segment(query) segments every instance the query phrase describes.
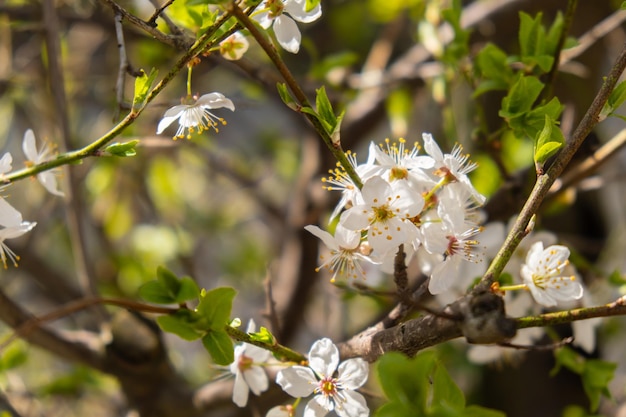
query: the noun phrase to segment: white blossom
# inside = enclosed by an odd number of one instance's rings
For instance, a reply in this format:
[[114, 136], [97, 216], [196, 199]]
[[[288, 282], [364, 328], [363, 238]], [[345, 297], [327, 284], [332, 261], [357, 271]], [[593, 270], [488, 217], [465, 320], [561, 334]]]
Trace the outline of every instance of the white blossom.
[[569, 263], [569, 259], [570, 252], [567, 247], [559, 245], [553, 245], [544, 249], [542, 242], [536, 242], [531, 247], [526, 258], [525, 264], [521, 268], [521, 275], [525, 284], [529, 289], [535, 301], [544, 306], [549, 307], [555, 306], [560, 302], [575, 300], [580, 299], [583, 294], [583, 288], [574, 275], [564, 276], [564, 269]]
[[372, 177], [364, 185], [362, 189], [363, 203], [350, 208], [341, 215], [340, 222], [346, 229], [357, 230], [368, 230], [367, 239], [373, 250], [382, 255], [395, 251], [400, 244], [411, 243], [418, 235], [416, 228], [410, 219], [420, 214], [424, 204], [423, 198], [412, 190], [409, 185], [402, 181], [394, 181], [392, 185], [379, 177]]
[[9, 260], [15, 267], [20, 258], [3, 242], [8, 239], [12, 239], [21, 236], [34, 228], [36, 224], [35, 222], [27, 222], [23, 221], [21, 213], [18, 211], [2, 198], [0, 196], [0, 226], [3, 226], [0, 230], [0, 255], [4, 268], [7, 269], [7, 260]]
[[247, 39], [244, 35], [239, 32], [235, 32], [220, 43], [219, 48], [220, 53], [225, 59], [233, 61], [235, 60], [239, 60], [249, 48], [249, 43]]
[[374, 262], [360, 252], [361, 242], [361, 236], [360, 232], [346, 229], [339, 223], [336, 228], [334, 236], [314, 225], [305, 226], [305, 229], [320, 239], [330, 250], [330, 256], [317, 270], [325, 267], [334, 273], [330, 282], [334, 282], [337, 276], [342, 277], [357, 278], [364, 277], [365, 273], [360, 263], [361, 261]]
[[273, 28], [277, 40], [281, 47], [290, 52], [296, 54], [299, 50], [301, 39], [301, 34], [295, 21], [303, 23], [310, 23], [320, 18], [322, 13], [320, 2], [310, 11], [306, 11], [306, 0], [265, 0], [259, 8], [259, 12], [254, 17], [264, 29]]
[[[257, 346], [247, 343], [243, 343], [236, 346], [234, 352], [235, 357], [234, 361], [230, 366], [230, 372], [235, 375], [235, 380], [232, 399], [235, 404], [240, 407], [246, 407], [250, 390], [257, 396], [268, 389], [268, 377], [261, 365], [267, 362], [272, 357], [270, 352]], [[254, 332], [255, 328], [254, 321], [251, 320], [248, 327], [248, 332]]]
[[225, 125], [226, 121], [210, 112], [211, 109], [224, 108], [234, 111], [235, 107], [231, 100], [227, 98], [222, 94], [217, 92], [213, 92], [199, 97], [195, 96], [184, 103], [173, 107], [167, 110], [157, 127], [157, 134], [162, 133], [169, 125], [178, 120], [179, 126], [173, 139], [184, 138], [190, 139], [192, 134], [197, 130], [197, 133], [201, 133], [206, 130], [214, 129], [218, 133], [218, 123]]
[[325, 338], [315, 342], [312, 346], [309, 353], [309, 367], [301, 366], [293, 366], [279, 372], [276, 381], [289, 395], [298, 398], [314, 395], [307, 405], [304, 412], [304, 417], [322, 417], [333, 411], [340, 417], [365, 417], [369, 415], [369, 409], [363, 396], [355, 390], [361, 387], [368, 379], [368, 364], [361, 358], [348, 359], [339, 365], [339, 353], [337, 348], [330, 339]]
[[[25, 133], [22, 145], [24, 153], [27, 159], [26, 164], [29, 166], [36, 165], [50, 160], [52, 155], [52, 150], [46, 142], [39, 151], [37, 148], [35, 135], [31, 129], [28, 129]], [[57, 181], [53, 170], [49, 170], [37, 174], [37, 178], [42, 185], [51, 193], [58, 196], [64, 196], [64, 193], [58, 189]]]

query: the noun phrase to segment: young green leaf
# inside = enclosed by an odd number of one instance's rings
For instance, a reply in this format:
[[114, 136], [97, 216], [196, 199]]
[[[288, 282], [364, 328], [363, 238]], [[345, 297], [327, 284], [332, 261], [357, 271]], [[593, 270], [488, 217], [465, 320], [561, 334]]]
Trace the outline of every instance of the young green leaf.
[[337, 123], [337, 118], [334, 113], [332, 106], [328, 97], [325, 90], [324, 85], [322, 87], [316, 90], [316, 107], [319, 119], [325, 121], [329, 128], [326, 132], [330, 134], [334, 129]]
[[446, 407], [455, 409], [456, 410], [463, 410], [465, 407], [465, 397], [463, 393], [450, 376], [444, 366], [440, 363], [438, 363], [432, 377], [432, 391], [433, 389], [432, 400], [432, 404], [445, 404]]
[[608, 398], [612, 398], [608, 386], [609, 383], [613, 378], [618, 364], [596, 359], [590, 359], [586, 361], [584, 370], [581, 376], [583, 384], [583, 387], [590, 401], [590, 407], [592, 411], [596, 411], [599, 406], [600, 397], [603, 395]]
[[503, 98], [501, 109], [499, 112], [500, 117], [511, 118], [522, 114], [529, 111], [543, 89], [544, 84], [537, 78], [533, 76], [520, 76], [519, 78], [511, 88], [507, 96]]
[[224, 327], [229, 323], [233, 300], [236, 294], [236, 290], [230, 287], [220, 287], [207, 291], [203, 291], [200, 297], [200, 301], [197, 307], [196, 311], [203, 319], [211, 330], [223, 331]]
[[160, 316], [156, 320], [158, 325], [163, 331], [175, 334], [184, 340], [191, 341], [199, 339], [204, 333], [196, 327], [198, 320], [194, 313], [188, 310], [182, 310], [182, 309], [173, 314]]
[[615, 87], [611, 93], [600, 114], [600, 118], [605, 118], [612, 115], [626, 100], [626, 81], [622, 81]]
[[159, 72], [154, 68], [152, 68], [148, 76], [143, 70], [140, 70], [141, 75], [135, 78], [135, 86], [133, 102], [133, 110], [142, 107], [145, 103], [147, 96], [156, 77]]
[[234, 361], [234, 348], [232, 340], [224, 330], [210, 330], [202, 339], [203, 345], [217, 365], [228, 365]]
[[273, 345], [275, 343], [275, 339], [273, 335], [264, 327], [261, 327], [259, 331], [254, 333], [250, 333], [251, 340], [261, 342], [269, 345]]
[[139, 140], [133, 140], [126, 142], [116, 142], [107, 146], [104, 150], [104, 152], [114, 156], [124, 157], [135, 156], [136, 154], [136, 146], [139, 142]]
[[544, 128], [540, 131], [536, 140], [534, 156], [534, 161], [539, 164], [543, 163], [550, 157], [556, 153], [564, 144], [564, 138], [562, 133], [554, 120], [546, 114], [545, 119]]
[[289, 91], [288, 86], [284, 83], [277, 83], [277, 89], [280, 97], [283, 102], [291, 109], [295, 111], [298, 110], [299, 106]]

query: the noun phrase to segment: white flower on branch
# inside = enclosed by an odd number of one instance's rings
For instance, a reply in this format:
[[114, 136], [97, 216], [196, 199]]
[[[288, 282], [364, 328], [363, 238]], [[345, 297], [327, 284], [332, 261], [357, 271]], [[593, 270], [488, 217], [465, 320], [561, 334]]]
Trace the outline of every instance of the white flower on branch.
[[161, 134], [165, 129], [175, 121], [178, 120], [179, 126], [173, 139], [184, 138], [190, 139], [192, 134], [197, 130], [197, 133], [201, 133], [206, 130], [214, 129], [218, 133], [218, 124], [226, 125], [226, 121], [210, 112], [211, 109], [224, 108], [234, 111], [235, 109], [233, 102], [222, 94], [217, 92], [213, 92], [200, 97], [194, 96], [184, 100], [184, 103], [173, 107], [167, 110], [157, 127], [157, 134]]
[[[24, 153], [27, 159], [26, 164], [28, 166], [36, 165], [47, 161], [51, 159], [52, 150], [48, 144], [44, 143], [43, 147], [39, 150], [37, 148], [35, 135], [31, 129], [30, 129], [25, 132], [22, 145]], [[64, 196], [63, 192], [59, 190], [54, 170], [49, 170], [37, 174], [37, 178], [42, 185], [51, 193], [58, 196]]]
[[0, 196], [0, 226], [3, 226], [0, 230], [0, 255], [4, 268], [7, 269], [7, 259], [17, 267], [17, 263], [20, 259], [4, 242], [8, 239], [12, 239], [21, 236], [34, 228], [36, 224], [35, 222], [27, 222], [23, 221], [21, 213], [18, 211], [2, 198]]
[[264, 29], [273, 28], [277, 40], [281, 47], [290, 52], [296, 54], [299, 50], [301, 39], [301, 34], [295, 21], [303, 23], [310, 23], [320, 18], [322, 13], [319, 2], [312, 10], [306, 11], [306, 0], [265, 0], [259, 8], [260, 12], [254, 16], [254, 17]]
[[309, 367], [301, 366], [293, 366], [279, 372], [276, 381], [290, 396], [301, 398], [316, 394], [308, 403], [304, 412], [305, 417], [322, 417], [333, 411], [340, 417], [365, 417], [369, 415], [369, 409], [363, 396], [355, 390], [364, 385], [368, 377], [368, 364], [361, 358], [348, 359], [339, 365], [339, 351], [329, 338], [325, 338], [314, 342], [308, 355], [309, 361]]
[[580, 299], [583, 295], [583, 288], [574, 275], [566, 275], [564, 270], [569, 263], [569, 259], [570, 252], [567, 247], [559, 245], [553, 245], [544, 249], [542, 242], [536, 242], [530, 249], [527, 255], [525, 264], [521, 268], [521, 275], [525, 284], [529, 289], [535, 301], [544, 306], [549, 307], [555, 306], [560, 302], [575, 300]]
[[[272, 357], [270, 352], [257, 346], [248, 343], [244, 343], [235, 347], [234, 356], [234, 361], [230, 366], [230, 372], [235, 375], [235, 381], [232, 400], [238, 407], [246, 407], [250, 390], [257, 396], [268, 389], [268, 377], [262, 366]], [[255, 322], [251, 320], [248, 326], [247, 332], [255, 332]]]
[[219, 48], [220, 54], [226, 59], [231, 61], [238, 60], [245, 54], [249, 47], [249, 43], [245, 36], [239, 32], [235, 32], [221, 42], [220, 41]]

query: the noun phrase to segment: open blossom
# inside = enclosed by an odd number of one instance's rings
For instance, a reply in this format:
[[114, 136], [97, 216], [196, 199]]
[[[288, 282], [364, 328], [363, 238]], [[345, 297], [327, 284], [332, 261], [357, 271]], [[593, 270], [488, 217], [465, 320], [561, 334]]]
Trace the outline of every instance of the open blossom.
[[309, 353], [309, 367], [301, 366], [293, 366], [279, 372], [276, 381], [288, 394], [296, 398], [307, 397], [312, 394], [316, 395], [308, 403], [304, 412], [304, 416], [311, 417], [322, 417], [333, 411], [340, 417], [365, 417], [369, 415], [369, 409], [363, 396], [355, 390], [364, 385], [368, 377], [368, 364], [361, 358], [348, 359], [339, 365], [339, 351], [329, 338], [325, 338], [315, 342], [312, 346]]
[[379, 177], [373, 177], [364, 184], [362, 191], [362, 196], [364, 203], [354, 206], [343, 213], [339, 222], [348, 229], [355, 230], [368, 230], [368, 241], [373, 249], [381, 256], [391, 251], [395, 251], [399, 245], [412, 242], [418, 235], [418, 231], [410, 219], [420, 214], [424, 204], [422, 196], [416, 193], [403, 181], [394, 181], [392, 185]]
[[249, 43], [245, 36], [239, 32], [235, 32], [220, 43], [219, 48], [220, 53], [225, 59], [233, 61], [235, 60], [239, 60], [249, 48]]
[[530, 249], [526, 258], [526, 262], [521, 268], [521, 275], [525, 284], [529, 289], [536, 302], [547, 307], [555, 306], [560, 302], [575, 300], [580, 299], [583, 295], [583, 288], [574, 275], [566, 275], [564, 270], [569, 263], [569, 259], [570, 252], [567, 247], [559, 245], [553, 245], [544, 249], [542, 242], [536, 242]]
[[[22, 145], [23, 151], [27, 159], [26, 165], [29, 166], [36, 165], [50, 160], [52, 151], [46, 142], [40, 150], [37, 149], [35, 136], [32, 130], [30, 129], [25, 132]], [[37, 174], [37, 178], [42, 185], [51, 193], [58, 196], [64, 196], [64, 193], [58, 189], [57, 181], [54, 172], [50, 170]]]
[[226, 121], [210, 112], [211, 109], [224, 108], [234, 111], [235, 109], [233, 102], [220, 93], [214, 92], [199, 97], [195, 96], [184, 100], [184, 103], [173, 107], [167, 110], [158, 125], [157, 130], [157, 134], [162, 133], [169, 125], [178, 120], [179, 126], [173, 139], [184, 138], [190, 139], [192, 134], [197, 130], [197, 133], [201, 133], [206, 130], [214, 129], [218, 133], [218, 123], [225, 125]]
[[261, 26], [266, 30], [272, 26], [278, 42], [286, 51], [296, 54], [299, 50], [301, 39], [301, 34], [295, 21], [306, 23], [310, 23], [318, 19], [322, 15], [321, 6], [319, 3], [310, 11], [306, 11], [306, 0], [265, 0], [259, 8], [259, 13], [254, 16]]
[[330, 282], [334, 282], [337, 276], [355, 278], [364, 277], [365, 273], [360, 263], [362, 261], [373, 262], [360, 252], [361, 240], [360, 232], [347, 229], [338, 223], [334, 236], [314, 225], [309, 225], [304, 228], [320, 239], [330, 250], [330, 256], [317, 270], [326, 267], [334, 273]]
[[7, 260], [13, 263], [14, 266], [17, 266], [17, 262], [19, 258], [4, 242], [5, 240], [19, 237], [31, 230], [35, 227], [36, 223], [23, 221], [21, 213], [14, 208], [0, 196], [0, 226], [3, 226], [0, 229], [0, 255], [4, 268], [7, 269]]
[[[235, 375], [235, 381], [232, 400], [238, 407], [245, 407], [247, 403], [250, 390], [256, 395], [259, 395], [268, 389], [268, 377], [264, 369], [260, 365], [267, 362], [271, 356], [270, 352], [257, 346], [248, 343], [244, 343], [235, 347], [234, 355], [235, 357], [234, 361], [230, 366], [231, 373]], [[255, 327], [254, 322], [250, 321], [248, 328], [248, 332], [255, 332]]]

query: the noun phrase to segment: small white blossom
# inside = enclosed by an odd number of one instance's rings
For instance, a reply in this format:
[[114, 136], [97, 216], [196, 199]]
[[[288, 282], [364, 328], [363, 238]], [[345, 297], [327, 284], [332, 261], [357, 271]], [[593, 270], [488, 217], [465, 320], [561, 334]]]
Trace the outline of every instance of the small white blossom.
[[5, 240], [19, 237], [31, 230], [35, 227], [36, 223], [23, 221], [21, 213], [14, 208], [0, 196], [0, 226], [3, 226], [0, 230], [0, 255], [4, 268], [7, 269], [7, 258], [15, 266], [17, 266], [17, 262], [20, 258], [4, 243]]
[[373, 177], [364, 184], [362, 191], [362, 196], [364, 203], [354, 206], [343, 213], [339, 222], [348, 229], [355, 230], [363, 230], [367, 229], [368, 233], [367, 239], [373, 249], [380, 256], [396, 250], [399, 245], [412, 242], [418, 235], [416, 228], [410, 219], [420, 214], [425, 202], [422, 196], [416, 193], [403, 181], [394, 181], [392, 185], [379, 177]]
[[288, 394], [296, 398], [307, 397], [312, 394], [316, 395], [308, 402], [303, 415], [309, 417], [322, 417], [333, 411], [340, 417], [365, 417], [369, 415], [369, 409], [363, 396], [355, 390], [361, 387], [368, 379], [368, 364], [361, 358], [348, 359], [339, 365], [339, 353], [337, 348], [330, 339], [325, 338], [315, 342], [312, 346], [308, 356], [309, 360], [309, 367], [301, 366], [293, 366], [279, 372], [276, 381]]
[[215, 116], [209, 109], [226, 108], [234, 112], [235, 108], [231, 100], [220, 93], [214, 92], [199, 97], [195, 96], [188, 102], [175, 106], [167, 110], [158, 125], [157, 130], [157, 134], [161, 134], [169, 125], [178, 120], [179, 126], [173, 139], [184, 138], [190, 139], [192, 134], [197, 130], [197, 133], [201, 133], [206, 130], [214, 129], [218, 133], [218, 123], [225, 125], [226, 121], [222, 118]]
[[287, 51], [296, 54], [299, 50], [301, 39], [301, 34], [295, 21], [303, 23], [310, 23], [320, 18], [322, 13], [320, 2], [310, 11], [306, 11], [306, 0], [265, 0], [259, 8], [260, 12], [254, 16], [254, 17], [264, 29], [273, 28], [278, 43]]
[[575, 300], [580, 299], [583, 294], [583, 288], [574, 275], [564, 276], [564, 269], [569, 263], [569, 259], [570, 252], [567, 247], [559, 245], [553, 245], [544, 249], [542, 242], [536, 242], [530, 249], [526, 258], [526, 262], [521, 268], [521, 275], [525, 284], [529, 289], [535, 301], [544, 306], [549, 307], [555, 306], [560, 302]]
[[[235, 375], [235, 381], [232, 398], [234, 403], [240, 407], [246, 407], [250, 390], [257, 396], [268, 389], [268, 377], [264, 369], [260, 365], [266, 363], [271, 357], [271, 353], [268, 351], [252, 344], [244, 343], [235, 347], [234, 353], [235, 357], [234, 361], [230, 366], [230, 372]], [[248, 327], [248, 332], [254, 332], [255, 328], [254, 321], [251, 320]]]
[[304, 228], [320, 239], [330, 250], [330, 258], [317, 268], [317, 272], [324, 266], [333, 272], [331, 282], [334, 282], [337, 276], [342, 277], [357, 278], [364, 277], [365, 273], [360, 263], [362, 261], [373, 262], [360, 252], [361, 241], [361, 236], [360, 232], [346, 229], [339, 223], [336, 228], [334, 236], [314, 225], [309, 225]]
[[424, 147], [427, 153], [433, 158], [435, 162], [434, 166], [435, 170], [434, 174], [441, 177], [448, 177], [451, 181], [456, 181], [463, 185], [476, 201], [477, 203], [482, 205], [487, 199], [477, 191], [472, 184], [467, 174], [474, 170], [477, 166], [477, 164], [469, 161], [469, 155], [463, 154], [463, 148], [457, 144], [453, 149], [451, 154], [443, 154], [440, 148], [435, 141], [431, 134], [423, 133]]
[[239, 32], [235, 32], [220, 43], [219, 48], [220, 53], [225, 59], [233, 61], [235, 60], [239, 60], [249, 48], [249, 43], [246, 37]]
[[[47, 143], [44, 143], [43, 147], [38, 151], [36, 144], [36, 139], [33, 131], [30, 129], [25, 132], [22, 145], [24, 153], [27, 159], [26, 164], [28, 166], [36, 165], [47, 161], [51, 159], [52, 150]], [[50, 170], [37, 174], [37, 178], [42, 185], [51, 193], [58, 196], [64, 196], [64, 193], [58, 189], [57, 182], [54, 171]]]

